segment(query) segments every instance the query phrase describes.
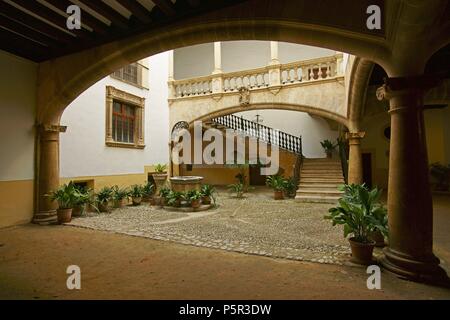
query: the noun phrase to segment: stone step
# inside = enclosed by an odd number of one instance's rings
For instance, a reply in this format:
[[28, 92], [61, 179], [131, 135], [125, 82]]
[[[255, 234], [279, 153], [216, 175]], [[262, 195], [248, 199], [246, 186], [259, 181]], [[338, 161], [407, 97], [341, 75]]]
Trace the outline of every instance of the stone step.
[[297, 195], [295, 198], [296, 201], [308, 203], [322, 203], [337, 204], [338, 201], [340, 197], [338, 196], [313, 196]]
[[319, 170], [321, 169], [316, 170], [318, 169], [311, 170], [313, 169], [303, 169], [302, 168], [301, 173], [306, 174], [341, 174], [342, 176], [342, 170], [336, 170], [338, 169], [333, 170], [327, 169]]
[[300, 177], [302, 178], [300, 179], [311, 178], [318, 178], [335, 179], [342, 179], [343, 177], [342, 173], [340, 174], [307, 174], [301, 173]]
[[341, 168], [343, 167], [339, 164], [318, 164], [314, 163], [308, 164], [304, 163], [302, 167], [305, 168], [319, 168], [317, 169], [326, 168]]
[[338, 188], [339, 184], [330, 184], [319, 182], [317, 183], [300, 183], [299, 185], [299, 189], [311, 189], [330, 190], [338, 190]]
[[344, 184], [345, 182], [343, 178], [339, 179], [335, 179], [317, 178], [307, 178], [303, 177], [305, 178], [301, 178], [301, 182], [304, 183], [316, 183], [320, 184], [324, 183], [329, 184]]
[[341, 197], [343, 194], [344, 193], [338, 190], [334, 190], [316, 189], [309, 189], [299, 188], [297, 191], [296, 195], [309, 196], [321, 196], [325, 197], [330, 196], [336, 196]]
[[338, 159], [319, 158], [318, 159], [306, 158], [305, 158], [303, 160], [304, 163], [340, 163], [340, 160]]

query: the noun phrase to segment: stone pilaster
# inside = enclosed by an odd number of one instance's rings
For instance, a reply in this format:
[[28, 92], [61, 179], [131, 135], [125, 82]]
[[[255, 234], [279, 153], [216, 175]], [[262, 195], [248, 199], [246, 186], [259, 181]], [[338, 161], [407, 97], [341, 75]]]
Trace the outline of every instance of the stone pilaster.
[[348, 178], [348, 184], [363, 184], [363, 169], [361, 147], [361, 139], [365, 137], [365, 132], [349, 132], [345, 134], [349, 142], [349, 155]]
[[65, 132], [67, 128], [63, 126], [55, 125], [40, 125], [38, 128], [38, 175], [37, 198], [37, 202], [36, 211], [33, 220], [34, 223], [45, 225], [54, 223], [57, 221], [56, 214], [57, 204], [49, 199], [48, 194], [59, 187], [59, 137], [61, 132]]
[[385, 80], [385, 84], [377, 90], [377, 96], [379, 100], [386, 99], [390, 102], [391, 132], [389, 169], [388, 209], [389, 221], [389, 246], [385, 249], [382, 263], [385, 268], [400, 275], [420, 281], [439, 282], [446, 279], [446, 272], [439, 267], [439, 260], [433, 253], [433, 209], [429, 181], [427, 152], [423, 114], [423, 96], [427, 90], [438, 84], [438, 80], [427, 77], [419, 76], [404, 78], [390, 78]]

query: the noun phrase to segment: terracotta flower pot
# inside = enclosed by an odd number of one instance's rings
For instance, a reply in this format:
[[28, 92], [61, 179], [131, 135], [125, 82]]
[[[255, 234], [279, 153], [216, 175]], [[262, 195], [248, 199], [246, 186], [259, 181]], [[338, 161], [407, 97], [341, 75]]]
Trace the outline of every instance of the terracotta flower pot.
[[203, 196], [202, 199], [202, 203], [206, 205], [210, 205], [211, 203], [211, 197], [207, 196]]
[[123, 198], [122, 200], [120, 200], [114, 201], [114, 207], [117, 208], [121, 208], [123, 207], [125, 202]]
[[274, 193], [274, 199], [277, 200], [283, 200], [284, 198], [284, 192], [279, 190], [275, 190]]
[[68, 209], [57, 209], [57, 219], [59, 224], [67, 223], [71, 221], [72, 215], [72, 208]]
[[332, 157], [332, 152], [326, 152], [326, 155], [328, 159], [331, 159]]
[[198, 200], [192, 200], [191, 203], [191, 207], [195, 209], [200, 207], [201, 203], [200, 199], [196, 199]]
[[136, 206], [140, 205], [142, 201], [142, 197], [132, 197], [132, 202], [134, 206]]
[[157, 201], [155, 197], [150, 197], [148, 203], [149, 201], [149, 205], [151, 206], [155, 206], [157, 203]]
[[366, 265], [368, 265], [372, 263], [372, 259], [373, 251], [375, 244], [375, 240], [370, 243], [363, 243], [355, 241], [354, 238], [350, 238], [349, 240], [351, 248], [352, 254], [352, 259], [351, 257], [352, 262], [359, 264]]
[[99, 211], [105, 213], [110, 212], [111, 210], [110, 204], [107, 202], [102, 202], [104, 203], [100, 203], [98, 206]]
[[75, 217], [79, 217], [83, 215], [83, 214], [86, 210], [86, 204], [84, 204], [82, 205], [73, 206], [75, 207], [72, 209], [72, 216]]

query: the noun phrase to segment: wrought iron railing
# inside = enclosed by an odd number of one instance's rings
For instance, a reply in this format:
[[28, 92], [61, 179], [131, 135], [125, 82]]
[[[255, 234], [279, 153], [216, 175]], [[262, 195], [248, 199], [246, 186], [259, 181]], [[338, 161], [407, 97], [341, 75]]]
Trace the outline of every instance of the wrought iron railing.
[[275, 145], [282, 149], [292, 152], [298, 155], [302, 155], [302, 138], [270, 127], [233, 115], [227, 115], [214, 118], [211, 121], [215, 123], [240, 132], [246, 135], [254, 137], [266, 143]]

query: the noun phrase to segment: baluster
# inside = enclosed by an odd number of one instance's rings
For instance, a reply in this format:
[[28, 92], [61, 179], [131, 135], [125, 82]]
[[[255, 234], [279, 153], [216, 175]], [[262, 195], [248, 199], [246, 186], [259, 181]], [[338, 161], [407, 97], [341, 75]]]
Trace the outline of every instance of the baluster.
[[311, 66], [309, 77], [309, 80], [314, 80], [314, 66]]
[[327, 75], [326, 73], [327, 77], [327, 78], [331, 77], [331, 66], [329, 62], [327, 65]]

